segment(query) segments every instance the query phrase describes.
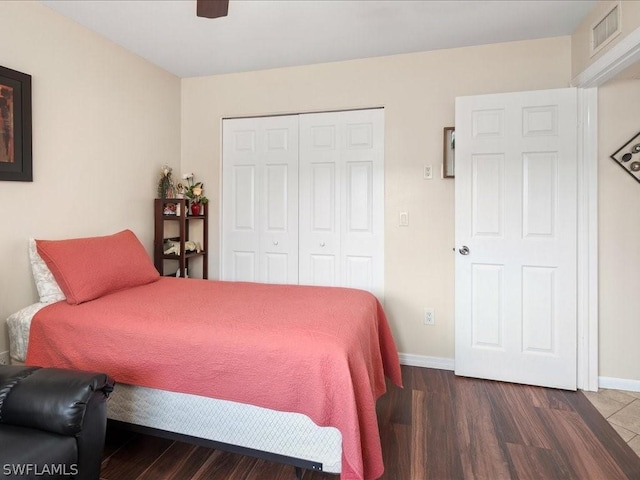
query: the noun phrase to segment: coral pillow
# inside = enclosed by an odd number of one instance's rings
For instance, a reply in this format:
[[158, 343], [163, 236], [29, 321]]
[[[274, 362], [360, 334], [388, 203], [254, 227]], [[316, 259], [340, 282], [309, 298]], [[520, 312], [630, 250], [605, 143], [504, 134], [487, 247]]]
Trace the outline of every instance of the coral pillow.
[[153, 282], [159, 279], [159, 275], [143, 246], [132, 231], [126, 230], [109, 236], [59, 240], [36, 240], [38, 252], [51, 271], [69, 304], [78, 304], [101, 297], [112, 292]]

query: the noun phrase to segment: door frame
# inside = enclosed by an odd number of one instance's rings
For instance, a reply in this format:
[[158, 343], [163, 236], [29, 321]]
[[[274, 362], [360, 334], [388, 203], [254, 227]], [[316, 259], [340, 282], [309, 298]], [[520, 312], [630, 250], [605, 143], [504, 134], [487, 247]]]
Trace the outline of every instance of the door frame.
[[571, 85], [578, 88], [578, 208], [578, 241], [577, 245], [578, 265], [578, 304], [577, 385], [580, 390], [598, 391], [598, 363], [599, 359], [598, 332], [598, 163], [598, 87], [614, 77], [628, 67], [640, 60], [640, 28], [637, 28], [600, 57], [572, 80]]

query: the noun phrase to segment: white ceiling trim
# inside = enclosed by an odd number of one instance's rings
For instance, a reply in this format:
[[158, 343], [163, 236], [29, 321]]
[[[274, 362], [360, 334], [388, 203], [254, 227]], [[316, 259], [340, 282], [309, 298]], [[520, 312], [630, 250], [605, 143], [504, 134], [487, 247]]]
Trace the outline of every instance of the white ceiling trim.
[[612, 79], [625, 70], [640, 61], [640, 27], [632, 32], [594, 62], [572, 80], [571, 85], [577, 87], [584, 88], [597, 87]]

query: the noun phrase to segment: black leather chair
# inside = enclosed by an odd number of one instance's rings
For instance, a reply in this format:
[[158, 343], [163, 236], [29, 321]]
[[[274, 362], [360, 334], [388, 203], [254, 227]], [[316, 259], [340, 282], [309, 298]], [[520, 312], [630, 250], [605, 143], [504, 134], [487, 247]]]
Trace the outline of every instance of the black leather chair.
[[113, 389], [114, 381], [104, 374], [48, 368], [18, 366], [0, 366], [0, 478], [33, 479], [56, 479], [99, 480], [106, 428], [106, 399]]

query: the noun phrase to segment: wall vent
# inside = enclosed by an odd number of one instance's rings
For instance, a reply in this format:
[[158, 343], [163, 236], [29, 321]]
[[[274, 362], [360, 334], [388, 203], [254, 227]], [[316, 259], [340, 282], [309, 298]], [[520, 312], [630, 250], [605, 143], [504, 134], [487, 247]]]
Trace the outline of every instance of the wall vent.
[[591, 38], [591, 55], [593, 56], [599, 51], [620, 33], [620, 4], [616, 3], [607, 13], [592, 25]]

